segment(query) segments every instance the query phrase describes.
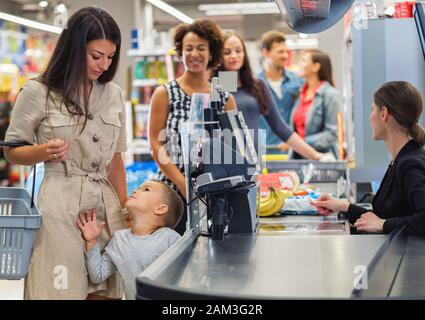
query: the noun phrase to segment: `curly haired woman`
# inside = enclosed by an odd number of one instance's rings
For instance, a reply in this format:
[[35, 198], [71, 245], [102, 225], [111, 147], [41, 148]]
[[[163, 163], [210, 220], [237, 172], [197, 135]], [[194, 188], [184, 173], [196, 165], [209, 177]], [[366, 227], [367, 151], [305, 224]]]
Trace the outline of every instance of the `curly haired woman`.
[[[211, 93], [211, 83], [209, 82], [210, 70], [220, 66], [223, 47], [223, 37], [220, 28], [213, 22], [209, 20], [196, 20], [191, 24], [181, 24], [176, 28], [174, 36], [174, 44], [178, 55], [185, 68], [184, 74], [178, 79], [156, 89], [152, 97], [149, 124], [149, 136], [153, 157], [160, 168], [159, 179], [165, 182], [185, 198], [186, 189], [179, 131], [180, 124], [187, 121], [189, 117], [191, 98], [194, 93]], [[222, 93], [221, 97], [225, 112], [236, 107], [233, 97], [226, 93]], [[175, 230], [181, 234], [185, 231], [186, 219], [185, 214]], [[165, 129], [166, 135], [164, 140], [161, 134]], [[161, 152], [165, 146], [168, 153]]]

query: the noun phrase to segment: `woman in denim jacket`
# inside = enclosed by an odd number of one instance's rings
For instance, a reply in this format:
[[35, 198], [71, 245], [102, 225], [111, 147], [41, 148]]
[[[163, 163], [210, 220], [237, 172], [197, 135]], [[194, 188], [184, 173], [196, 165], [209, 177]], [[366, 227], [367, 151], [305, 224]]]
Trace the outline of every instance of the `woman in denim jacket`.
[[[300, 74], [306, 81], [301, 90], [291, 115], [291, 123], [295, 131], [310, 145], [319, 152], [326, 153], [330, 153], [336, 158], [338, 153], [337, 134], [337, 115], [341, 108], [341, 99], [339, 93], [334, 87], [330, 57], [325, 53], [317, 49], [305, 50], [301, 58], [300, 65]], [[299, 159], [303, 157], [293, 151], [292, 158]]]

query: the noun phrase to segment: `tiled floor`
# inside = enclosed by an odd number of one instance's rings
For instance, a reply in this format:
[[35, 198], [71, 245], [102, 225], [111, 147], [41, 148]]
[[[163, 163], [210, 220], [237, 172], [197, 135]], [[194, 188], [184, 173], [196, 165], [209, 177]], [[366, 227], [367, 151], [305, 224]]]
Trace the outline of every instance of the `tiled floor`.
[[23, 279], [21, 280], [0, 280], [0, 300], [23, 300], [24, 281]]

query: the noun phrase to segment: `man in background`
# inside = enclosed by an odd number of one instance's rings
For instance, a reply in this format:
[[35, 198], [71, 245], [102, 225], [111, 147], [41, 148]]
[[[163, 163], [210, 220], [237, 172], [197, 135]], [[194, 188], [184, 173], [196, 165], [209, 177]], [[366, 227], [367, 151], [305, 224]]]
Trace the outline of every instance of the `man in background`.
[[[289, 58], [289, 50], [285, 44], [286, 39], [284, 33], [277, 31], [269, 31], [262, 35], [261, 40], [261, 45], [262, 55], [264, 59], [264, 68], [257, 77], [261, 78], [271, 90], [273, 98], [283, 119], [290, 125], [290, 115], [302, 83], [302, 79], [292, 72], [285, 69], [286, 64]], [[261, 122], [261, 128], [266, 130], [266, 144], [268, 148], [267, 153], [273, 153], [273, 149], [280, 153], [281, 149], [285, 150], [286, 146], [272, 131], [262, 117]]]

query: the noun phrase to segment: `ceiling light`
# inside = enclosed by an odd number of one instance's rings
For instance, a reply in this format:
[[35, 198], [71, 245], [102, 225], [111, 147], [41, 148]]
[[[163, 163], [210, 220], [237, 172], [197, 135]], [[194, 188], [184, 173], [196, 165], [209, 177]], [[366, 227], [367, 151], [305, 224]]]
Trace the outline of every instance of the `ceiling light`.
[[249, 3], [229, 3], [213, 4], [199, 5], [198, 8], [201, 11], [215, 11], [224, 10], [222, 11], [229, 10], [241, 10], [256, 11], [260, 12], [265, 11], [269, 12], [270, 11], [278, 13], [280, 12], [278, 7], [275, 2], [253, 2]]
[[39, 7], [44, 8], [48, 7], [49, 4], [48, 1], [40, 1], [38, 4]]
[[263, 14], [276, 14], [280, 13], [278, 6], [275, 2], [257, 2], [253, 3], [233, 3], [213, 4], [209, 4], [197, 6], [199, 10], [204, 11], [204, 14], [208, 16], [240, 15]]
[[51, 25], [37, 22], [33, 20], [26, 19], [16, 16], [0, 12], [0, 19], [7, 21], [9, 21], [15, 23], [32, 28], [44, 31], [60, 34], [62, 32], [62, 28], [61, 28]]
[[280, 12], [273, 9], [264, 9], [260, 10], [254, 9], [256, 10], [248, 9], [228, 9], [226, 10], [208, 10], [203, 13], [207, 16], [215, 16], [236, 15], [242, 15], [263, 14], [275, 14]]
[[65, 13], [67, 10], [67, 8], [65, 4], [62, 3], [58, 5], [55, 8], [55, 12], [60, 13]]
[[187, 23], [191, 24], [194, 20], [180, 11], [161, 0], [145, 0], [149, 3], [155, 6], [165, 12], [171, 15], [181, 21]]

